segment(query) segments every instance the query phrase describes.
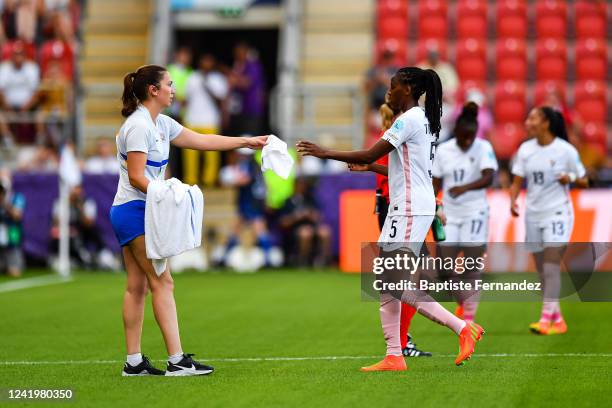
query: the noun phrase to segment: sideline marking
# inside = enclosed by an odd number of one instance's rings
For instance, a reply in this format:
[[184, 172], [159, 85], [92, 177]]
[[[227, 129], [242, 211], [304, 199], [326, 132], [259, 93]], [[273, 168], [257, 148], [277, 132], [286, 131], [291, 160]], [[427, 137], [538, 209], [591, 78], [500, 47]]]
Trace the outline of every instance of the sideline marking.
[[0, 284], [0, 293], [2, 293], [31, 288], [56, 284], [72, 281], [74, 279], [71, 277], [62, 277], [58, 275], [43, 275], [43, 276], [18, 280], [6, 282], [7, 283]]
[[[380, 356], [313, 356], [311, 357], [263, 357], [241, 358], [207, 358], [206, 361], [230, 362], [254, 362], [277, 361], [300, 361], [323, 360], [333, 361], [336, 360], [355, 360], [380, 358]], [[529, 353], [521, 354], [499, 353], [494, 353], [490, 354], [475, 354], [474, 357], [511, 358], [563, 357], [604, 357], [608, 358], [612, 357], [612, 353]], [[65, 361], [0, 361], [0, 365], [58, 365], [81, 364], [121, 364], [125, 361], [115, 360], [69, 360]], [[446, 354], [436, 354], [432, 357], [445, 358], [456, 357], [456, 355]], [[164, 362], [167, 360], [152, 360], [159, 362]]]

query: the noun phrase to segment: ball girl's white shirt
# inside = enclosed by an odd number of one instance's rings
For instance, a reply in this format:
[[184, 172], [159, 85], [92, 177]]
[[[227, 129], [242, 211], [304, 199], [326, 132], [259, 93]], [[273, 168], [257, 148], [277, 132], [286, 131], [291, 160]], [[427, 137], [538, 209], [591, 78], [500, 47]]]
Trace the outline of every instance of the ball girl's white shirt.
[[136, 111], [127, 118], [120, 129], [116, 139], [117, 147], [117, 159], [120, 164], [120, 174], [117, 192], [114, 199], [113, 205], [120, 205], [133, 200], [146, 200], [146, 194], [137, 189], [130, 184], [127, 168], [127, 153], [133, 151], [147, 153], [147, 164], [145, 168], [145, 176], [150, 180], [163, 180], [166, 170], [170, 147], [170, 142], [180, 134], [184, 127], [167, 115], [158, 114], [155, 123], [146, 107], [139, 105]]

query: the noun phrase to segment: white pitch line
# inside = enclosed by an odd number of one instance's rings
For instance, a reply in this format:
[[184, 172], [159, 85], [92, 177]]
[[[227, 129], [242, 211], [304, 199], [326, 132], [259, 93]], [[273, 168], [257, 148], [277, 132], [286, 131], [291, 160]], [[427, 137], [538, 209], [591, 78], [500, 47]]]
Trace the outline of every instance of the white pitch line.
[[[278, 361], [309, 361], [322, 360], [326, 361], [343, 360], [359, 360], [380, 358], [380, 355], [376, 356], [323, 356], [301, 357], [263, 357], [241, 358], [206, 358], [205, 361], [229, 362], [255, 362]], [[474, 354], [475, 358], [483, 357], [486, 358], [526, 358], [549, 357], [600, 357], [608, 358], [612, 357], [612, 353], [528, 353], [520, 354], [498, 353], [492, 353], [488, 354]], [[10, 366], [11, 365], [71, 365], [94, 364], [122, 364], [124, 361], [116, 360], [68, 360], [64, 361], [0, 361], [0, 365]], [[454, 354], [435, 354], [433, 357], [444, 358], [457, 357]], [[164, 362], [167, 360], [153, 360], [160, 362]]]
[[58, 275], [45, 275], [43, 276], [18, 280], [6, 282], [7, 283], [0, 284], [0, 293], [13, 291], [30, 288], [50, 285], [62, 283], [71, 281], [74, 279], [71, 277], [62, 277]]

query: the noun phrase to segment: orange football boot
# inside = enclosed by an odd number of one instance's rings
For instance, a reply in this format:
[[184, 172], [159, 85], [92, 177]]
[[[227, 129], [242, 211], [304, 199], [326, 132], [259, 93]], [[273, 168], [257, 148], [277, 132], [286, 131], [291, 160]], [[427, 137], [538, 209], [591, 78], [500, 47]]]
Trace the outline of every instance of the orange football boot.
[[387, 355], [383, 360], [373, 365], [361, 368], [360, 371], [364, 372], [383, 371], [404, 371], [408, 369], [403, 356]]
[[529, 328], [532, 333], [536, 334], [545, 335], [549, 334], [549, 331], [551, 327], [551, 323], [546, 321], [542, 322], [543, 321], [539, 321], [529, 325]]
[[455, 362], [456, 366], [462, 365], [465, 361], [470, 359], [474, 351], [476, 342], [480, 340], [485, 332], [483, 328], [477, 324], [472, 322], [468, 322], [461, 332], [459, 336], [460, 350]]
[[558, 322], [556, 322], [552, 324], [548, 330], [547, 334], [549, 335], [564, 334], [567, 332], [567, 325], [563, 318]]

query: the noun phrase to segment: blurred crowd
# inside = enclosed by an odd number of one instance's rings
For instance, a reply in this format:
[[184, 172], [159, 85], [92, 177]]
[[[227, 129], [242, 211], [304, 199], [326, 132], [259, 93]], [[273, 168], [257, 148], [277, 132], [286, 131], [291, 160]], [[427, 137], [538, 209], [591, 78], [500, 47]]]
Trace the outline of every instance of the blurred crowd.
[[[184, 182], [209, 187], [221, 187], [235, 189], [238, 219], [228, 232], [211, 228], [206, 235], [212, 249], [211, 260], [215, 266], [226, 266], [239, 271], [255, 270], [265, 266], [294, 265], [298, 266], [325, 265], [330, 261], [330, 230], [322, 221], [319, 208], [313, 193], [313, 179], [302, 175], [296, 179], [295, 173], [285, 180], [271, 173], [261, 174], [261, 153], [243, 149], [225, 154], [217, 152], [200, 152], [184, 149], [174, 162], [172, 174], [181, 177]], [[196, 56], [194, 51], [188, 47], [179, 47], [168, 67], [176, 87], [176, 99], [167, 113], [190, 128], [204, 134], [223, 134], [233, 136], [257, 135], [267, 133], [266, 112], [268, 98], [264, 70], [256, 49], [242, 42], [234, 45], [232, 66], [224, 65], [214, 54], [204, 53]], [[297, 159], [294, 149], [290, 147], [291, 154]], [[299, 175], [316, 173], [300, 171]]]
[[75, 56], [78, 48], [78, 34], [82, 1], [72, 0], [0, 0], [0, 149], [14, 151], [16, 145], [57, 147], [65, 138], [70, 124], [70, 115], [74, 101]]
[[[261, 173], [261, 153], [245, 149], [224, 153], [172, 149], [168, 175], [205, 188], [221, 188], [235, 191], [236, 220], [234, 225], [210, 228], [205, 235], [210, 264], [240, 271], [253, 271], [265, 266], [323, 266], [331, 261], [331, 229], [323, 221], [320, 206], [315, 197], [316, 180], [319, 175], [346, 170], [345, 166], [312, 158], [301, 161], [299, 166], [286, 181], [272, 172]], [[268, 99], [264, 70], [256, 50], [244, 42], [235, 45], [231, 66], [225, 65], [209, 52], [199, 54], [185, 46], [177, 48], [168, 67], [176, 89], [176, 99], [166, 113], [193, 130], [205, 134], [224, 134], [232, 136], [256, 135], [268, 133], [266, 113]], [[87, 196], [80, 185], [70, 192], [69, 230], [71, 263], [79, 267], [97, 269], [116, 269], [118, 257], [105, 249], [97, 221], [97, 206], [95, 200]], [[21, 124], [3, 122], [3, 138], [8, 149], [18, 143], [19, 149], [12, 151], [11, 171], [37, 173], [57, 173], [60, 167], [59, 146], [65, 139], [48, 131], [50, 127], [44, 120], [29, 127], [35, 137], [25, 139]], [[4, 168], [4, 194], [0, 200], [6, 211], [0, 213], [0, 248], [11, 248], [10, 265], [0, 265], [12, 275], [19, 275], [23, 262], [21, 251], [22, 237], [14, 232], [22, 229], [22, 212], [26, 205], [24, 195], [11, 192], [9, 168], [2, 166], [0, 157], [0, 168]], [[81, 171], [88, 174], [117, 175], [120, 170], [113, 138], [102, 138], [97, 140], [93, 155], [77, 160]], [[41, 84], [38, 80], [39, 65], [34, 58], [27, 58], [22, 51], [26, 44], [22, 39], [14, 41], [7, 63], [31, 71], [31, 85], [27, 103], [27, 112], [42, 112]], [[56, 265], [59, 242], [58, 203], [54, 203], [50, 221], [48, 266]], [[3, 225], [11, 232], [11, 240], [2, 240]], [[295, 150], [291, 145], [289, 151], [297, 161]], [[58, 76], [58, 70], [51, 65], [50, 71]]]
[[57, 148], [67, 139], [73, 125], [70, 112], [74, 111], [75, 56], [78, 50], [80, 21], [84, 0], [0, 0], [0, 271], [6, 271], [9, 275], [18, 276], [24, 263], [21, 247], [22, 241], [22, 219], [26, 201], [23, 195], [11, 189], [11, 171], [56, 171], [58, 166]]
[[[426, 49], [425, 60], [420, 61], [417, 65], [424, 69], [434, 69], [440, 77], [444, 91], [442, 125], [439, 141], [442, 142], [452, 137], [455, 122], [464, 104], [471, 101], [479, 105], [478, 121], [479, 125], [477, 137], [489, 140], [495, 146], [504, 144], [495, 139], [505, 136], [495, 133], [495, 121], [487, 91], [475, 83], [462, 84], [453, 65], [442, 59], [440, 52], [434, 45]], [[568, 130], [569, 141], [577, 148], [593, 185], [609, 185], [612, 181], [610, 174], [612, 160], [603, 152], [592, 148], [584, 142], [583, 125], [578, 113], [569, 105], [564, 97], [561, 89], [552, 87], [547, 89], [542, 102], [542, 106], [550, 106], [563, 114]], [[368, 97], [367, 132], [366, 145], [372, 144], [380, 137], [381, 121], [378, 109], [384, 102], [391, 78], [399, 68], [394, 49], [385, 49], [382, 53], [380, 61], [366, 73], [365, 88]], [[516, 152], [514, 148], [510, 151], [496, 151], [500, 168], [494, 184], [494, 188], [508, 188], [510, 184], [510, 173], [511, 163]]]

